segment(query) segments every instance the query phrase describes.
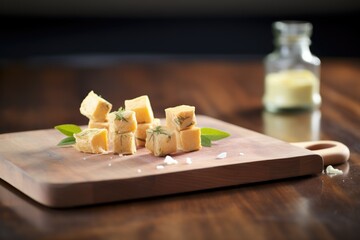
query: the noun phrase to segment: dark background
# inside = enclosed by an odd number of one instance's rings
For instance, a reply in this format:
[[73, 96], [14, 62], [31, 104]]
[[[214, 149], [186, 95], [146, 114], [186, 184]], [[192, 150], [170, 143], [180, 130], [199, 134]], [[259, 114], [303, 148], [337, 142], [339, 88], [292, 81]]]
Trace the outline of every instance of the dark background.
[[248, 57], [262, 57], [273, 49], [272, 41], [271, 23], [278, 20], [299, 20], [310, 21], [314, 27], [311, 48], [314, 54], [323, 57], [360, 57], [359, 37], [360, 1], [349, 0], [337, 1], [312, 1], [308, 0], [300, 1], [287, 1], [281, 0], [267, 1], [263, 0], [243, 1], [226, 0], [222, 1], [165, 1], [161, 0], [145, 1], [114, 1], [110, 0], [98, 1], [14, 1], [4, 0], [0, 9], [1, 34], [0, 41], [0, 59], [14, 59], [38, 56], [97, 54], [109, 54], [142, 55], [147, 54], [208, 55], [232, 55]]

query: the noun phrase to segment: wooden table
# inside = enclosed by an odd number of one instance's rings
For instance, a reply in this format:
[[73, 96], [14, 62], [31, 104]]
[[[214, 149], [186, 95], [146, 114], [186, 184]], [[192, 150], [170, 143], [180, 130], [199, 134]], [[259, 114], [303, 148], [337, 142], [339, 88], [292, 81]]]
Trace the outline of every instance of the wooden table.
[[325, 174], [309, 177], [303, 177], [154, 198], [62, 210], [48, 208], [36, 203], [4, 182], [0, 180], [0, 239], [341, 239], [358, 239], [360, 232], [360, 86], [360, 59], [322, 59], [321, 91], [323, 102], [320, 110], [293, 114], [271, 114], [263, 111], [261, 101], [263, 90], [263, 71], [261, 61], [232, 58], [198, 58], [154, 56], [133, 57], [99, 56], [63, 58], [43, 58], [6, 62], [0, 65], [0, 133], [50, 128], [55, 125], [68, 122], [85, 124], [86, 120], [78, 111], [80, 103], [89, 90], [94, 90], [116, 105], [121, 105], [124, 100], [143, 94], [149, 94], [156, 116], [164, 117], [163, 108], [180, 104], [196, 105], [198, 114], [204, 114], [287, 141], [324, 140], [334, 140], [342, 142], [350, 148], [351, 154], [349, 163], [337, 166], [344, 174], [331, 177]]

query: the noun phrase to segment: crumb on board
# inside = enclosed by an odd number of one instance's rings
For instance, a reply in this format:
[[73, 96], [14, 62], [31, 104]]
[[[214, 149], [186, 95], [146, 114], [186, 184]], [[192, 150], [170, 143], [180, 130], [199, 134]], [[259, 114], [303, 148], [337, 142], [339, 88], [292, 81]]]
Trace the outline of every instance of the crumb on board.
[[166, 168], [162, 165], [158, 165], [157, 164], [156, 169], [161, 170], [159, 169], [163, 169]]
[[219, 154], [216, 156], [216, 159], [223, 159], [227, 157], [227, 152], [223, 152]]
[[334, 168], [332, 165], [329, 165], [328, 167], [327, 165], [326, 172], [328, 175], [339, 175], [343, 174], [343, 171], [339, 169]]
[[167, 165], [171, 165], [178, 164], [178, 161], [173, 158], [172, 157], [167, 155], [164, 160], [164, 163]]

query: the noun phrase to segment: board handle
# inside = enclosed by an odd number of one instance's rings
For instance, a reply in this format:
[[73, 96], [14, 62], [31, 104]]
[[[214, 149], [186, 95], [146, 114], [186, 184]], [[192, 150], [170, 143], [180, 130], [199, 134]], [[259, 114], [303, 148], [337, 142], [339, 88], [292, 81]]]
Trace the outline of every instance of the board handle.
[[324, 162], [324, 166], [331, 165], [341, 164], [347, 162], [350, 156], [350, 152], [348, 147], [342, 143], [336, 141], [332, 141], [322, 140], [320, 141], [314, 141], [300, 142], [290, 143], [293, 145], [304, 148], [308, 149], [321, 156], [322, 156]]

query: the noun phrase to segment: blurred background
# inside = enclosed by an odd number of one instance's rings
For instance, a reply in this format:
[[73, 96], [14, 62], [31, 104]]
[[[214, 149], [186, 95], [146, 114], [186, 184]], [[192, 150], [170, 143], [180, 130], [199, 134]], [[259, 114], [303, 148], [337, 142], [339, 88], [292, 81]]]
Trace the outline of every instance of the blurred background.
[[[154, 111], [161, 117], [165, 107], [184, 103], [199, 105], [198, 112], [225, 119], [227, 115], [250, 110], [261, 106], [262, 84], [263, 72], [250, 72], [254, 66], [253, 61], [258, 63], [273, 50], [272, 22], [279, 20], [303, 20], [313, 23], [313, 30], [311, 51], [320, 58], [358, 58], [360, 54], [360, 33], [358, 25], [360, 18], [360, 1], [350, 0], [306, 0], [298, 1], [276, 0], [224, 0], [220, 1], [210, 0], [139, 0], [135, 1], [127, 0], [61, 0], [48, 1], [44, 0], [1, 0], [0, 5], [0, 133], [46, 128], [50, 128], [58, 124], [70, 122], [86, 125], [86, 119], [77, 112], [81, 101], [91, 89], [108, 99], [117, 107], [126, 99], [142, 94], [148, 94], [153, 101]], [[218, 112], [201, 102], [209, 102], [182, 89], [181, 82], [196, 83], [200, 86], [205, 81], [221, 82], [226, 80], [241, 81], [243, 85], [252, 80], [256, 85], [248, 87], [243, 97], [247, 97], [247, 102], [228, 107]], [[215, 99], [217, 92], [209, 93]], [[164, 93], [176, 90], [176, 94]], [[159, 101], [166, 98], [167, 102]], [[232, 75], [228, 76], [230, 70]]]
[[1, 58], [14, 58], [34, 56], [74, 54], [194, 54], [218, 54], [252, 56], [261, 56], [272, 50], [271, 23], [276, 20], [304, 20], [312, 22], [314, 27], [312, 51], [321, 56], [338, 56], [355, 57], [360, 55], [358, 22], [360, 18], [360, 1], [354, 0], [304, 0], [298, 1], [276, 0], [271, 1], [265, 0], [174, 0], [170, 1], [166, 0], [104, 0], [100, 1], [94, 0], [55, 0], [51, 1], [43, 0], [2, 0], [0, 7], [1, 22], [0, 53]]

